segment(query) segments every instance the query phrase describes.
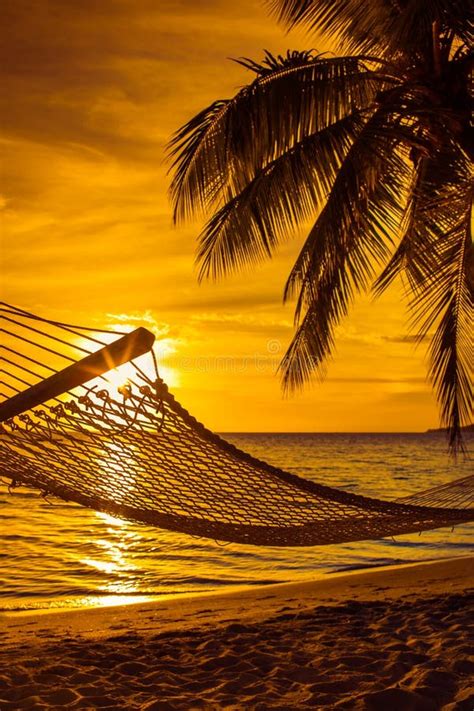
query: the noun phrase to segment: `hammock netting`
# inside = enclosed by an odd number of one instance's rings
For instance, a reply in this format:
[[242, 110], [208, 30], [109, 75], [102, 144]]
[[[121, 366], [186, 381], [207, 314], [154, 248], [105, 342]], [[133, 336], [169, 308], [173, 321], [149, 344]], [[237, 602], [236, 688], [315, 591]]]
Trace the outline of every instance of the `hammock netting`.
[[[8, 414], [8, 406], [20, 399], [26, 407], [12, 416], [3, 416], [0, 432], [0, 475], [12, 486], [21, 485], [119, 517], [185, 533], [223, 541], [272, 546], [310, 546], [379, 538], [460, 524], [474, 520], [474, 476], [451, 482], [399, 501], [386, 501], [354, 494], [309, 481], [260, 461], [217, 436], [192, 417], [175, 399], [157, 373], [153, 350], [140, 358], [140, 366], [132, 361], [133, 376], [118, 389], [108, 372], [31, 407], [29, 393], [50, 377], [122, 337], [122, 333], [96, 330], [50, 321], [3, 303], [0, 307], [2, 366], [0, 412]], [[142, 366], [144, 357], [149, 360], [147, 369]]]

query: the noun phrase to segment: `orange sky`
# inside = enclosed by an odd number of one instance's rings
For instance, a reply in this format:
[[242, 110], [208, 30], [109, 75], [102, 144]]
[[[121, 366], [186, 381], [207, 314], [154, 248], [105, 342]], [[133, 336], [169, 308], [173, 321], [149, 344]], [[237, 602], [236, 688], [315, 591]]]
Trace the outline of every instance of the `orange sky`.
[[362, 300], [339, 330], [337, 354], [329, 366], [326, 382], [290, 399], [283, 399], [275, 368], [292, 334], [292, 306], [281, 306], [282, 288], [301, 241], [288, 241], [270, 263], [217, 284], [197, 285], [193, 251], [200, 224], [172, 228], [163, 147], [173, 131], [212, 100], [227, 97], [249, 80], [249, 74], [227, 58], [242, 56], [261, 57], [263, 47], [275, 51], [312, 46], [326, 50], [324, 41], [307, 40], [300, 34], [286, 35], [266, 13], [262, 1], [207, 0], [197, 3], [190, 0], [84, 0], [80, 2], [5, 0], [6, 23], [1, 102], [3, 120], [2, 267], [2, 299], [52, 318], [103, 325], [117, 323], [152, 325], [160, 336], [163, 362], [177, 398], [209, 427], [222, 431], [406, 431], [438, 426], [436, 404], [425, 379], [424, 352], [405, 339], [406, 315], [400, 293], [394, 291], [379, 301]]

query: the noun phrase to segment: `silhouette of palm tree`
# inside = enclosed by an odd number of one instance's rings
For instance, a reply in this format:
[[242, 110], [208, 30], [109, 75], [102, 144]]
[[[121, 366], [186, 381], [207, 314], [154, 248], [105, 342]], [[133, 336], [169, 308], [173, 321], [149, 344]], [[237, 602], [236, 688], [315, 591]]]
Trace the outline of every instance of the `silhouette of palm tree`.
[[287, 27], [302, 25], [338, 40], [340, 57], [297, 50], [278, 57], [266, 52], [262, 63], [245, 58], [235, 60], [255, 74], [253, 80], [232, 98], [214, 102], [177, 131], [169, 145], [174, 173], [171, 188], [175, 222], [201, 212], [211, 214], [199, 237], [200, 277], [216, 277], [271, 256], [277, 244], [306, 220], [314, 221], [286, 284], [284, 299], [296, 296], [295, 335], [280, 366], [285, 388], [300, 388], [314, 372], [320, 374], [334, 343], [334, 330], [358, 292], [371, 288], [378, 295], [400, 274], [405, 286], [415, 340], [429, 338], [429, 372], [440, 406], [442, 423], [448, 427], [451, 451], [464, 447], [460, 427], [470, 419], [472, 410], [472, 308], [474, 297], [472, 218], [474, 142], [471, 114], [473, 106], [473, 22], [466, 1], [448, 0], [272, 0], [271, 9]]

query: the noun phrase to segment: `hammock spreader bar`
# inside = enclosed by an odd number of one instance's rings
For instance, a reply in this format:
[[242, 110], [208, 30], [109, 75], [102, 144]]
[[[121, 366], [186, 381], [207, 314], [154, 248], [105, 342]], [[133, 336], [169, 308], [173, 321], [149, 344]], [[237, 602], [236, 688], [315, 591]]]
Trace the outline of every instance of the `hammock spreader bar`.
[[151, 350], [155, 337], [151, 332], [144, 328], [140, 327], [112, 343], [89, 355], [12, 397], [0, 405], [0, 422], [4, 422], [9, 419], [77, 387]]

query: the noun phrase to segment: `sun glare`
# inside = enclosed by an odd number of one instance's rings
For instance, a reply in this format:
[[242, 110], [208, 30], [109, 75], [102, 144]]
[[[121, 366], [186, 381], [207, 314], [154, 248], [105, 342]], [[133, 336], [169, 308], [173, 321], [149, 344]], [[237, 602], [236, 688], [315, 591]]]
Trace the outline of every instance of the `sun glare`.
[[[125, 363], [104, 373], [103, 377], [106, 381], [106, 387], [109, 391], [112, 397], [116, 397], [120, 388], [126, 385], [130, 385], [133, 391], [135, 386], [140, 386], [144, 384], [143, 375], [153, 383], [156, 378], [156, 373], [154, 363], [149, 353], [148, 353], [130, 362]], [[168, 354], [175, 352], [175, 349], [168, 345], [162, 348], [160, 343], [158, 348], [155, 347], [155, 354], [158, 364], [158, 374], [170, 389], [179, 387], [180, 383], [179, 373], [176, 369], [161, 362]], [[88, 387], [100, 389], [105, 386], [103, 378], [96, 378], [88, 383]]]
[[103, 520], [106, 523], [110, 525], [114, 525], [119, 527], [123, 527], [127, 525], [127, 521], [124, 520], [104, 512], [96, 512], [97, 516]]
[[[113, 394], [115, 395], [119, 389], [126, 385], [131, 385], [133, 389], [133, 382], [140, 385], [144, 382], [137, 376], [137, 372], [132, 363], [127, 363], [106, 373], [105, 376], [110, 385]], [[164, 381], [170, 389], [179, 386], [179, 375], [176, 369], [160, 364], [158, 368], [159, 375]], [[150, 358], [150, 362], [144, 367], [143, 363], [140, 363], [140, 368], [147, 377], [153, 382], [157, 376]]]

